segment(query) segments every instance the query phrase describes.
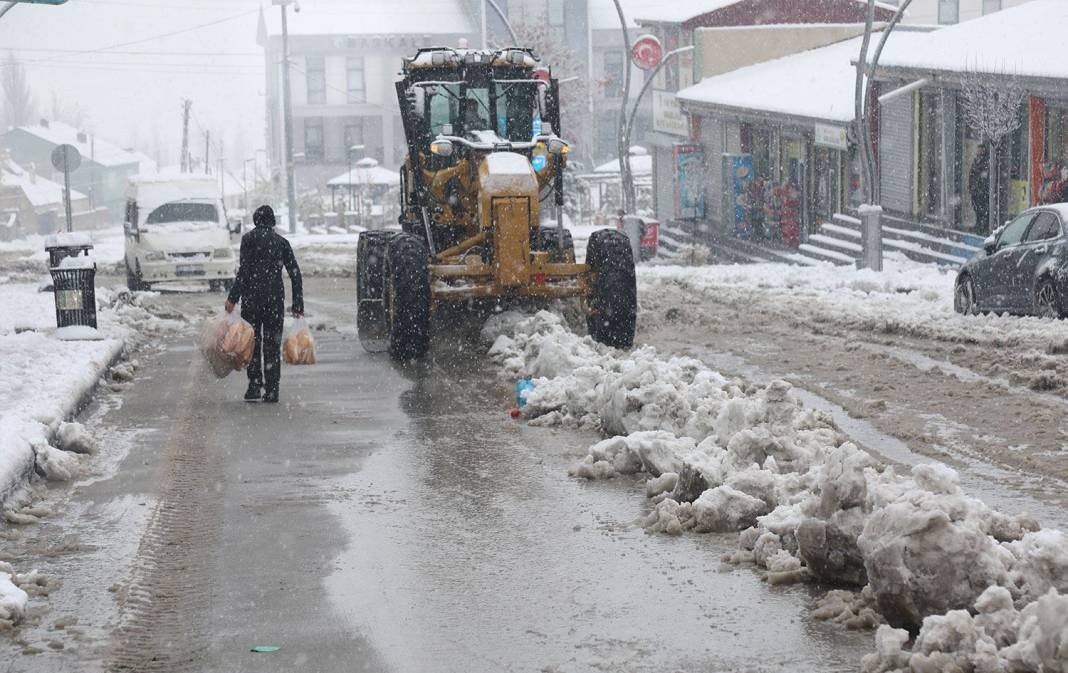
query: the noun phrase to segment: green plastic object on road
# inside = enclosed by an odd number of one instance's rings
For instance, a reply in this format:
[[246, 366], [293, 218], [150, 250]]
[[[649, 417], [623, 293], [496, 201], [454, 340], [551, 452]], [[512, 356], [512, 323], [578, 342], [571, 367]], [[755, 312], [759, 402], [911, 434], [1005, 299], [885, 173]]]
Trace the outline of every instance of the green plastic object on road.
[[259, 645], [251, 648], [251, 651], [257, 653], [271, 653], [279, 651], [281, 649], [280, 646], [270, 645]]

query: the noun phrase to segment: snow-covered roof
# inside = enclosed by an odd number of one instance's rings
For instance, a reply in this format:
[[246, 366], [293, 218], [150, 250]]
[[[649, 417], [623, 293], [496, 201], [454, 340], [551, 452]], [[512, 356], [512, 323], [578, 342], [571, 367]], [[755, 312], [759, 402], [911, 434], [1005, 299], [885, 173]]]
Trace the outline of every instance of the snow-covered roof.
[[368, 157], [357, 161], [352, 171], [344, 173], [328, 181], [328, 186], [371, 185], [377, 185], [396, 186], [400, 184], [399, 172], [380, 167], [376, 159]]
[[[460, 34], [471, 34], [477, 29], [468, 16], [462, 0], [405, 0], [401, 2], [350, 2], [346, 0], [302, 0], [299, 12], [287, 11], [289, 35], [325, 35]], [[272, 36], [281, 34], [281, 16], [277, 7], [266, 7], [264, 13], [266, 34]]]
[[[658, 3], [647, 3], [649, 8], [643, 8], [634, 16], [638, 23], [660, 23], [679, 24], [688, 22], [702, 15], [729, 7], [738, 4], [744, 0], [663, 0]], [[879, 1], [875, 5], [880, 9], [894, 12], [897, 8], [894, 4]], [[856, 3], [866, 5], [866, 0], [852, 0]]]
[[[652, 157], [644, 147], [638, 146], [631, 146], [629, 153], [631, 173], [636, 176], [652, 175]], [[594, 170], [595, 173], [605, 173], [618, 174], [621, 172], [619, 159], [618, 158], [597, 166]]]
[[[704, 80], [679, 92], [678, 99], [685, 103], [775, 113], [792, 116], [847, 123], [854, 119], [854, 96], [856, 69], [852, 64], [859, 55], [861, 38], [853, 38], [845, 41], [745, 67]], [[898, 30], [888, 40], [887, 50], [892, 45], [906, 49], [931, 34]]]
[[61, 122], [51, 121], [47, 126], [39, 125], [31, 125], [18, 127], [21, 131], [33, 135], [54, 145], [69, 144], [74, 146], [82, 156], [83, 161], [89, 161], [91, 157], [97, 164], [107, 167], [113, 167], [131, 164], [138, 165], [141, 160], [139, 156], [98, 137], [89, 134], [85, 134], [85, 142], [79, 139], [80, 130]]
[[743, 0], [672, 0], [667, 2], [649, 3], [648, 7], [639, 11], [635, 18], [638, 22], [661, 23], [682, 23], [703, 14], [725, 8], [738, 3]]
[[[57, 183], [40, 176], [35, 176], [10, 159], [0, 160], [0, 186], [20, 188], [34, 209], [63, 203], [63, 186]], [[73, 201], [87, 198], [84, 194], [72, 189], [70, 194]]]
[[[619, 31], [620, 25], [617, 11], [613, 0], [588, 0], [587, 8], [591, 30], [610, 30]], [[663, 0], [620, 0], [629, 27], [637, 30], [636, 16], [643, 16], [659, 11], [663, 4]]]
[[939, 72], [979, 72], [1030, 77], [1068, 78], [1068, 62], [1059, 51], [1068, 27], [1068, 3], [1063, 0], [1031, 0], [1031, 1], [927, 34], [924, 39], [906, 43], [888, 44], [880, 59], [880, 67], [905, 68]]

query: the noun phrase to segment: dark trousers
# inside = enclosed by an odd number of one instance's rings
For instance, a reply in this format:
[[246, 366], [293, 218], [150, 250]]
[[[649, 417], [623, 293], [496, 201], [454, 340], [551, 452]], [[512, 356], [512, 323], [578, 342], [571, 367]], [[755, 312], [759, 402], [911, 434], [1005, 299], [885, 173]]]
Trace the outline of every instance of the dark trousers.
[[255, 348], [252, 360], [247, 367], [247, 374], [251, 384], [262, 385], [269, 391], [277, 391], [279, 387], [281, 366], [281, 346], [284, 321], [281, 312], [267, 311], [242, 311], [242, 317], [252, 325], [255, 331]]

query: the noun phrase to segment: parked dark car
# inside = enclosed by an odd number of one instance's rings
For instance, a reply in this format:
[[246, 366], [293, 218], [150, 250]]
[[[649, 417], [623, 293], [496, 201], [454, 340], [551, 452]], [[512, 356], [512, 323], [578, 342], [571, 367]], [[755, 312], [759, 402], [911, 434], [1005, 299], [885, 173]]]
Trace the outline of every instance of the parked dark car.
[[954, 304], [956, 312], [969, 314], [992, 312], [1063, 318], [1068, 312], [1068, 240], [1065, 236], [1065, 222], [1068, 218], [1068, 203], [1033, 208], [1023, 212], [984, 241], [984, 251], [962, 265], [957, 277]]

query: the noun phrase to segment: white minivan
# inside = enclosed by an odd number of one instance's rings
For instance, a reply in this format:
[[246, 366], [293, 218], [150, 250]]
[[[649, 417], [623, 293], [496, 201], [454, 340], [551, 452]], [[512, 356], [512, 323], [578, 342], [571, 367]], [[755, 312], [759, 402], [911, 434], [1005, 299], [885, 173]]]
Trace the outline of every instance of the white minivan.
[[232, 236], [240, 236], [242, 223], [229, 224], [217, 179], [209, 175], [167, 174], [134, 176], [129, 181], [125, 221], [125, 262], [128, 287], [132, 290], [147, 290], [155, 283], [205, 281], [212, 290], [228, 290], [233, 284], [237, 272]]

